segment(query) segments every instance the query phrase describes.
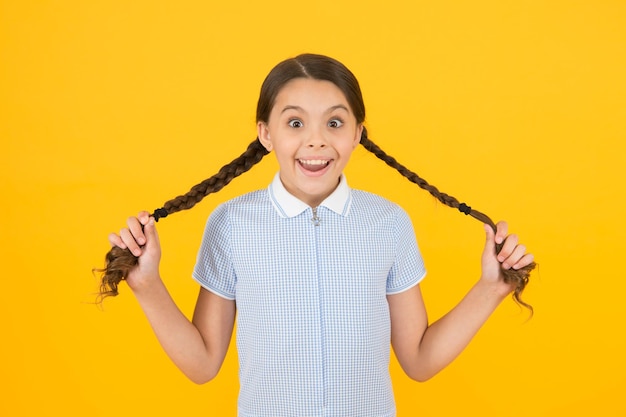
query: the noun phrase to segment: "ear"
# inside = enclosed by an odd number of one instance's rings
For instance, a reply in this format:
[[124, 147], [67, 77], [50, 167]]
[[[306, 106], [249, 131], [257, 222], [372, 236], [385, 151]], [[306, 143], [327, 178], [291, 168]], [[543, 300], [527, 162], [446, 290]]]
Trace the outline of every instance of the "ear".
[[359, 144], [360, 143], [364, 127], [362, 123], [357, 126], [356, 133], [353, 144], [353, 148], [356, 148]]
[[268, 152], [272, 152], [271, 151], [273, 147], [270, 139], [269, 128], [265, 122], [259, 121], [257, 124], [257, 132], [259, 140], [264, 147], [265, 147]]

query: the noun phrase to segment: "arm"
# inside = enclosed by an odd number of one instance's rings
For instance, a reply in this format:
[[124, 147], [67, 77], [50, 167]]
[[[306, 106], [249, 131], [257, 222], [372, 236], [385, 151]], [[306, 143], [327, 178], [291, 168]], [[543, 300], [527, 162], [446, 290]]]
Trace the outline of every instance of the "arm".
[[109, 239], [112, 244], [123, 248], [127, 247], [139, 258], [138, 265], [129, 274], [126, 280], [141, 306], [156, 336], [166, 353], [181, 371], [194, 382], [199, 383], [207, 382], [216, 376], [222, 364], [230, 342], [235, 318], [235, 302], [218, 296], [202, 288], [197, 300], [193, 321], [189, 320], [178, 308], [168, 292], [159, 274], [160, 246], [154, 220], [145, 212], [141, 212], [137, 218], [129, 218], [128, 228], [123, 229], [119, 235], [111, 234]]
[[[463, 299], [447, 314], [429, 326], [427, 316], [419, 285], [402, 293], [388, 296], [392, 326], [391, 339], [394, 350], [400, 364], [408, 376], [419, 381], [425, 381], [439, 372], [455, 359], [463, 350], [503, 299], [512, 291], [511, 285], [504, 283], [500, 272], [501, 268], [520, 268], [532, 262], [532, 255], [525, 253], [525, 247], [519, 244], [515, 235], [507, 236], [507, 224], [498, 222], [498, 231], [496, 235], [486, 226], [487, 238], [482, 258], [482, 275], [480, 280], [474, 285]], [[496, 256], [495, 243], [505, 242], [500, 254]]]

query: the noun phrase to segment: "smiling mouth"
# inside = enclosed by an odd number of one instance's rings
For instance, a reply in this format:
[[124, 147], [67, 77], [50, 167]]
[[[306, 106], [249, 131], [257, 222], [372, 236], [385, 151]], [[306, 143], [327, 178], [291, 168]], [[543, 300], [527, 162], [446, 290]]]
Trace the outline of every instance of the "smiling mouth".
[[309, 171], [316, 172], [321, 170], [328, 166], [331, 160], [311, 159], [313, 160], [298, 159], [299, 164], [305, 169]]

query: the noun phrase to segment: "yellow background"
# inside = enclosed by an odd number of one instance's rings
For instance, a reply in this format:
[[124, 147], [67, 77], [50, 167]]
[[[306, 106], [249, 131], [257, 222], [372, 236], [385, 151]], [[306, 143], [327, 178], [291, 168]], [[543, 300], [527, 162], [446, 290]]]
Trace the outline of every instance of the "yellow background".
[[[537, 310], [532, 321], [510, 299], [503, 303], [461, 357], [431, 381], [421, 384], [410, 381], [393, 361], [392, 370], [399, 416], [490, 416], [625, 415], [624, 262], [626, 130], [626, 1], [316, 1], [10, 1], [0, 0], [1, 275], [0, 416], [167, 416], [235, 416], [237, 388], [236, 352], [232, 348], [218, 378], [204, 386], [192, 385], [165, 357], [127, 286], [101, 310], [92, 304], [97, 284], [90, 268], [102, 265], [109, 232], [120, 230], [129, 214], [155, 208], [210, 175], [241, 152], [255, 136], [254, 111], [261, 81], [275, 63], [304, 51], [337, 57], [355, 72], [362, 85], [368, 111], [367, 124], [374, 142], [432, 183], [496, 219], [507, 219], [541, 264], [524, 296]], [[401, 204], [410, 214], [430, 273], [422, 286], [431, 320], [450, 309], [477, 279], [484, 234], [479, 223], [441, 205], [364, 150], [358, 149], [346, 173], [352, 186], [376, 192]], [[179, 213], [158, 224], [164, 251], [161, 273], [182, 310], [191, 315], [198, 287], [190, 278], [205, 219], [216, 205], [230, 197], [266, 186], [277, 168], [272, 156], [191, 211]]]

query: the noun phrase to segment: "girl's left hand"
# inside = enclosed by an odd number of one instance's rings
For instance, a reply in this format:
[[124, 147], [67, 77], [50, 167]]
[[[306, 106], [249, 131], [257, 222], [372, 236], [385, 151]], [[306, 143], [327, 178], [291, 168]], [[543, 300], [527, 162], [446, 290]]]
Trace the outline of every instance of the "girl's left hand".
[[[502, 221], [496, 224], [497, 231], [495, 234], [490, 226], [485, 224], [486, 238], [485, 247], [482, 256], [482, 275], [481, 279], [487, 282], [498, 286], [498, 290], [504, 294], [510, 293], [514, 288], [513, 284], [508, 284], [503, 281], [502, 273], [502, 269], [519, 269], [530, 264], [534, 258], [532, 254], [526, 252], [526, 247], [519, 243], [518, 235], [512, 234], [508, 235], [508, 226], [506, 222]], [[496, 244], [503, 243], [501, 251], [496, 255]]]

